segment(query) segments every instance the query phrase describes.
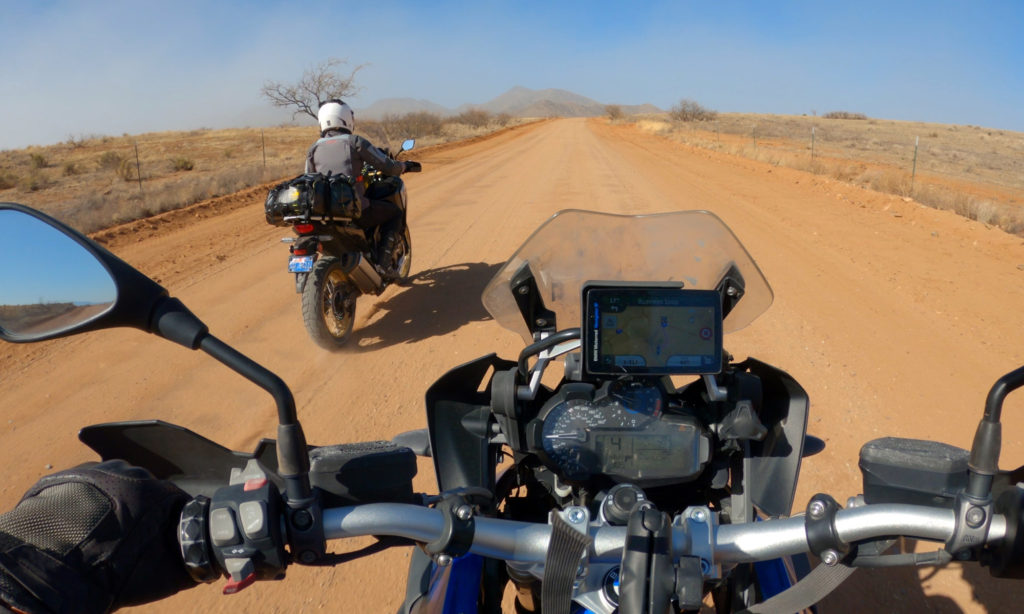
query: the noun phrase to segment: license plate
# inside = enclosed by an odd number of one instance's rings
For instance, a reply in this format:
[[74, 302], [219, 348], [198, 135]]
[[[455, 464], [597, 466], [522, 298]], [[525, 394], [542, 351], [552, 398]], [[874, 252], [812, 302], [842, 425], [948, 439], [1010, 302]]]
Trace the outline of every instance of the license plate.
[[313, 256], [294, 256], [289, 259], [288, 271], [292, 273], [307, 272], [311, 272], [313, 265]]

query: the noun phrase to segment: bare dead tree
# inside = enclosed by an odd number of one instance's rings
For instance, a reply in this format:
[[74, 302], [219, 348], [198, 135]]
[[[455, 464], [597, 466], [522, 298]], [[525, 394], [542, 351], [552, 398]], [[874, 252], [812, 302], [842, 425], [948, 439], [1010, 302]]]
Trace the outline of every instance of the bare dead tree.
[[301, 112], [315, 119], [321, 102], [335, 98], [343, 98], [357, 93], [360, 89], [354, 85], [355, 74], [367, 65], [358, 65], [346, 76], [335, 68], [347, 64], [347, 61], [335, 58], [330, 58], [306, 70], [298, 82], [289, 84], [272, 81], [266, 82], [261, 89], [262, 94], [278, 107], [296, 107], [292, 117]]

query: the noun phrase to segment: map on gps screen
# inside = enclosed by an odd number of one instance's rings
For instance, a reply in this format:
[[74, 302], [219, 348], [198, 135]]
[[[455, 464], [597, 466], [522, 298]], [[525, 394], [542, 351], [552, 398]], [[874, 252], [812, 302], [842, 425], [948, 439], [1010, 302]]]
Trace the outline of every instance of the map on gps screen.
[[715, 313], [712, 307], [619, 305], [618, 308], [607, 306], [601, 319], [601, 362], [608, 366], [699, 369], [714, 367], [715, 347]]

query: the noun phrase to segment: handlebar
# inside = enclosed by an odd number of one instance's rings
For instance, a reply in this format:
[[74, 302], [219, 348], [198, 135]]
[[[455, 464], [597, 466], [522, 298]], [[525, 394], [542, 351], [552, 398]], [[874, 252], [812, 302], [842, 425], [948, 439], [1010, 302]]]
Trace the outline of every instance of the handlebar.
[[[833, 568], [842, 560], [844, 569], [866, 566], [942, 565], [953, 559], [982, 561], [996, 575], [1019, 574], [1024, 556], [1019, 524], [1024, 516], [1024, 488], [1014, 487], [1002, 493], [1014, 501], [974, 505], [962, 496], [950, 507], [895, 503], [865, 503], [863, 496], [849, 499], [844, 510], [828, 495], [814, 495], [803, 515], [733, 524], [719, 524], [720, 512], [705, 506], [690, 506], [671, 519], [646, 501], [632, 506], [626, 523], [618, 516], [606, 516], [604, 507], [592, 522], [589, 508], [572, 506], [549, 512], [548, 522], [527, 522], [477, 515], [474, 501], [481, 501], [483, 489], [458, 489], [414, 503], [365, 503], [346, 507], [294, 509], [252, 459], [244, 470], [233, 470], [231, 484], [218, 490], [212, 500], [199, 496], [184, 508], [178, 534], [186, 567], [195, 580], [208, 583], [227, 572], [226, 593], [236, 592], [256, 580], [279, 578], [288, 564], [334, 565], [395, 544], [382, 541], [379, 547], [342, 556], [325, 554], [325, 541], [366, 536], [399, 538], [416, 542], [440, 566], [465, 553], [500, 560], [543, 581], [551, 571], [556, 585], [567, 566], [581, 557], [580, 578], [591, 588], [613, 568], [629, 572], [621, 594], [628, 600], [645, 591], [643, 582], [691, 587], [724, 578], [733, 566], [811, 553]], [[928, 555], [883, 555], [896, 536], [941, 543], [937, 551]]]
[[[944, 542], [953, 536], [956, 524], [954, 510], [906, 504], [867, 504], [837, 511], [834, 525], [839, 538], [848, 543], [895, 536], [902, 536]], [[444, 526], [443, 513], [439, 510], [408, 504], [378, 503], [324, 510], [323, 520], [327, 539], [337, 539], [374, 535], [389, 535], [426, 543], [438, 539]], [[713, 564], [748, 563], [810, 552], [803, 515], [754, 523], [716, 525], [712, 534]], [[552, 531], [551, 525], [482, 517], [476, 517], [471, 552], [485, 557], [529, 563], [544, 562]], [[588, 553], [590, 562], [614, 562], [621, 559], [627, 532], [626, 526], [590, 525], [589, 534], [593, 541]], [[687, 529], [687, 520], [693, 514], [685, 513], [676, 517], [672, 525], [672, 551], [674, 559], [694, 554], [693, 533]], [[1005, 537], [1007, 524], [1004, 516], [994, 515], [986, 543], [1000, 541]]]

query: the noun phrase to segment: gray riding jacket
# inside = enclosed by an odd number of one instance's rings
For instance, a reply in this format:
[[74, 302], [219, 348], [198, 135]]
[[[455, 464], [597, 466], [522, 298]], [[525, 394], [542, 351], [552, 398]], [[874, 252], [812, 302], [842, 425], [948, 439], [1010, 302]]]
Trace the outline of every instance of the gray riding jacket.
[[362, 177], [363, 164], [366, 164], [388, 175], [400, 175], [405, 169], [404, 163], [390, 158], [366, 139], [345, 131], [331, 130], [326, 133], [311, 146], [306, 155], [305, 173], [319, 172], [324, 174], [345, 175], [356, 180], [355, 191], [364, 210], [369, 204], [365, 194], [365, 187]]

